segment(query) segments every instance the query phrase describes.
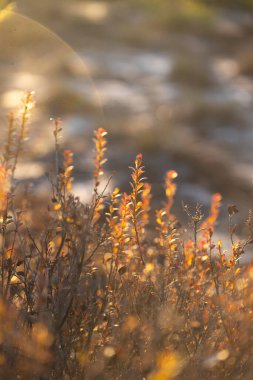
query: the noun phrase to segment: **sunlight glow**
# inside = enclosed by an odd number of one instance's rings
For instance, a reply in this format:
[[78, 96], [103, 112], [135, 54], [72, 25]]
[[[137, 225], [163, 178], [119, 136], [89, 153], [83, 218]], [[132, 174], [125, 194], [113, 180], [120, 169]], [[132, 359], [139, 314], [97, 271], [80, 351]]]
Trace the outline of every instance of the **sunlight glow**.
[[80, 4], [76, 5], [72, 8], [72, 12], [75, 14], [85, 18], [90, 21], [95, 23], [99, 23], [104, 21], [108, 16], [109, 12], [109, 5], [107, 4], [96, 1], [90, 2], [83, 2]]
[[0, 10], [0, 23], [10, 16], [11, 16], [12, 13], [15, 9], [15, 5], [12, 3], [8, 4], [7, 6]]
[[25, 93], [21, 90], [12, 90], [4, 93], [1, 98], [1, 103], [2, 107], [9, 109], [11, 109], [18, 108], [20, 104], [20, 100], [23, 96], [23, 93]]

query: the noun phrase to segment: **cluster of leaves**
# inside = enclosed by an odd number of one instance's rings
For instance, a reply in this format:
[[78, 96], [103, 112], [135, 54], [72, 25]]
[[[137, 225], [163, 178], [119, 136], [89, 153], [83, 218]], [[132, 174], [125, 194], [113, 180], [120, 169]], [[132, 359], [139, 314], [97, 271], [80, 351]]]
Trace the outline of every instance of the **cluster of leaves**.
[[30, 223], [28, 206], [20, 209], [15, 199], [16, 186], [15, 171], [28, 131], [29, 113], [34, 103], [32, 94], [27, 94], [20, 113], [9, 116], [7, 137], [0, 168], [0, 211], [1, 215], [0, 248], [0, 379], [129, 379], [168, 380], [174, 378], [187, 379], [252, 379], [253, 327], [252, 323], [253, 303], [252, 291], [253, 279], [253, 264], [238, 265], [247, 245], [253, 242], [252, 212], [247, 220], [249, 235], [245, 241], [236, 241], [234, 237], [233, 215], [239, 210], [234, 206], [228, 207], [231, 248], [224, 251], [222, 241], [215, 241], [214, 232], [221, 201], [220, 194], [213, 194], [209, 216], [204, 219], [199, 204], [193, 211], [188, 205], [184, 206], [192, 227], [191, 238], [184, 232], [172, 210], [176, 187], [175, 180], [178, 174], [172, 169], [165, 174], [165, 203], [154, 214], [156, 227], [150, 234], [151, 187], [145, 180], [142, 154], [138, 154], [131, 169], [131, 185], [129, 194], [123, 193], [116, 187], [108, 197], [106, 187], [100, 191], [107, 145], [106, 131], [101, 128], [95, 132], [94, 191], [91, 204], [84, 206], [72, 191], [73, 154], [68, 150], [64, 151], [62, 161], [59, 140], [62, 127], [59, 120], [54, 120], [55, 154], [55, 169], [51, 180], [52, 188], [52, 202], [44, 208], [47, 212], [47, 224], [39, 230]]

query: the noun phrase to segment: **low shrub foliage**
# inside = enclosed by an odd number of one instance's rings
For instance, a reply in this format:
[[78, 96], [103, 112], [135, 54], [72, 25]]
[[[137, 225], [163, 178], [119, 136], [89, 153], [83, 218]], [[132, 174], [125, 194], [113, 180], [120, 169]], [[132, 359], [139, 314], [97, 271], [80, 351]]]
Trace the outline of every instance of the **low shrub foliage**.
[[221, 202], [221, 194], [213, 194], [209, 216], [204, 217], [200, 205], [195, 207], [183, 206], [189, 218], [191, 233], [185, 233], [173, 211], [177, 174], [173, 169], [166, 172], [164, 184], [164, 204], [152, 213], [151, 185], [146, 180], [142, 154], [137, 155], [130, 170], [130, 187], [128, 193], [123, 193], [117, 187], [108, 196], [108, 183], [101, 191], [101, 181], [106, 163], [107, 132], [101, 127], [94, 134], [94, 189], [90, 205], [82, 204], [72, 191], [73, 153], [69, 150], [62, 151], [59, 141], [62, 128], [60, 120], [53, 120], [55, 145], [54, 175], [50, 177], [52, 192], [50, 204], [45, 205], [45, 223], [33, 223], [31, 217], [40, 219], [30, 202], [17, 202], [16, 168], [27, 137], [31, 110], [34, 106], [33, 93], [28, 93], [19, 112], [9, 114], [6, 141], [2, 151], [0, 172], [0, 379], [145, 379], [149, 380], [192, 379], [252, 379], [253, 326], [252, 322], [253, 302], [253, 265], [239, 263], [246, 246], [253, 242], [253, 225], [251, 211], [246, 222], [249, 231], [248, 238], [238, 242], [234, 236], [233, 216], [239, 210], [232, 204], [228, 210], [230, 248], [225, 250], [222, 242], [215, 238], [214, 230]]

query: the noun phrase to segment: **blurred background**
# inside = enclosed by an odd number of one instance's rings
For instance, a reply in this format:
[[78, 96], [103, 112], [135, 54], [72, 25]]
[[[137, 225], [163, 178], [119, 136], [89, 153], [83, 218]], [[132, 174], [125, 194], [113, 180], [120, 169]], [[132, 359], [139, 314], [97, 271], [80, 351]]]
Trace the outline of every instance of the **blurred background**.
[[32, 119], [30, 137], [24, 157], [17, 174], [26, 181], [33, 183], [36, 194], [43, 194], [48, 188], [46, 173], [52, 169], [53, 151], [54, 144], [50, 117], [61, 117], [63, 124], [63, 146], [73, 150], [75, 157], [75, 191], [84, 200], [88, 200], [92, 183], [92, 135], [95, 128], [104, 127], [109, 131], [108, 162], [108, 175], [115, 170], [113, 182], [127, 191], [129, 179], [128, 168], [137, 153], [143, 152], [147, 177], [153, 185], [154, 200], [155, 206], [163, 195], [163, 180], [166, 170], [174, 169], [179, 173], [177, 203], [181, 211], [180, 202], [192, 203], [201, 202], [207, 210], [212, 192], [221, 192], [224, 199], [222, 214], [225, 219], [227, 205], [237, 203], [242, 219], [247, 217], [247, 208], [252, 207], [253, 189], [253, 0], [125, 0], [95, 1], [73, 0], [16, 0], [15, 11], [0, 18], [0, 103], [1, 135], [4, 131], [6, 114], [20, 104], [20, 97], [24, 90], [35, 90], [37, 106]]

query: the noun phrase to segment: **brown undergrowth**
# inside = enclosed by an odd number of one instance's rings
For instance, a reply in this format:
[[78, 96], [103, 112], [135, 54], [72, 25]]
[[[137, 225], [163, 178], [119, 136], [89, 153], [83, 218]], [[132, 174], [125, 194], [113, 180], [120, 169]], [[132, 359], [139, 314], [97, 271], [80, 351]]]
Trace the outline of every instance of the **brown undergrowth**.
[[160, 209], [155, 211], [156, 232], [150, 235], [151, 187], [145, 177], [142, 154], [138, 154], [130, 171], [130, 193], [123, 193], [116, 187], [108, 197], [106, 187], [101, 191], [101, 180], [106, 162], [107, 132], [101, 128], [95, 132], [94, 191], [90, 205], [83, 205], [72, 191], [73, 153], [67, 149], [62, 153], [59, 141], [62, 127], [60, 120], [54, 120], [55, 156], [55, 170], [51, 180], [52, 190], [51, 202], [47, 208], [47, 225], [39, 230], [29, 222], [29, 202], [23, 209], [18, 206], [15, 196], [17, 184], [15, 172], [28, 132], [30, 113], [33, 106], [33, 94], [28, 93], [19, 114], [9, 114], [7, 136], [1, 159], [0, 174], [0, 251], [0, 379], [126, 379], [169, 380], [173, 378], [186, 379], [251, 379], [253, 367], [252, 354], [253, 264], [240, 265], [239, 261], [247, 245], [253, 242], [252, 212], [246, 222], [250, 234], [245, 241], [236, 241], [234, 237], [233, 215], [237, 212], [236, 206], [230, 206], [228, 212], [231, 247], [225, 252], [222, 242], [216, 240], [214, 232], [221, 201], [220, 194], [213, 194], [209, 216], [205, 219], [198, 204], [194, 210], [184, 204], [192, 229], [191, 238], [187, 237], [172, 210], [175, 193], [177, 172], [170, 170], [165, 175], [165, 200]]

